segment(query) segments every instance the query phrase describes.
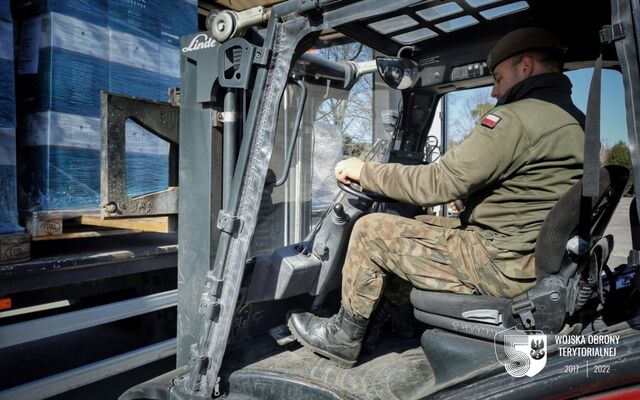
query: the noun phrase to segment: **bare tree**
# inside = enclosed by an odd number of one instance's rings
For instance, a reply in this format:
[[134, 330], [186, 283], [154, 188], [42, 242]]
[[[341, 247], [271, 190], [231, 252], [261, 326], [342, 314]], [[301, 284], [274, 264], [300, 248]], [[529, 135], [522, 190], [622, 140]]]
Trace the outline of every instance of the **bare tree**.
[[[454, 99], [449, 106], [447, 120], [449, 136], [448, 141], [449, 149], [462, 142], [470, 133], [473, 128], [484, 115], [494, 108], [494, 100], [490, 97], [491, 88], [477, 88], [457, 94], [458, 99]], [[452, 96], [456, 97], [456, 93], [448, 94], [448, 99]]]
[[609, 153], [611, 152], [611, 148], [606, 141], [602, 141], [600, 151], [599, 158], [601, 163], [604, 163], [609, 157]]
[[[345, 147], [345, 155], [351, 155], [361, 152], [354, 149], [371, 148], [371, 136], [373, 120], [372, 106], [373, 102], [373, 75], [367, 75], [360, 78], [351, 89], [343, 98], [330, 97], [321, 105], [315, 119], [317, 121], [322, 121], [339, 127], [343, 137], [343, 143]], [[339, 62], [354, 61], [363, 61], [372, 59], [373, 50], [356, 43], [351, 43], [331, 47], [320, 50], [320, 55], [330, 60]]]

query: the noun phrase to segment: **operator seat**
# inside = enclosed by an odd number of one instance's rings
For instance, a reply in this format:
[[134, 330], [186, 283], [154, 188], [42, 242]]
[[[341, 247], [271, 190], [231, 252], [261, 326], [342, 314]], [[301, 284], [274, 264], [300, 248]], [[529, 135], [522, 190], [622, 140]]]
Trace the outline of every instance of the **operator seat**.
[[582, 180], [576, 183], [554, 206], [544, 221], [537, 238], [535, 253], [537, 279], [536, 286], [512, 299], [482, 295], [467, 295], [420, 290], [415, 287], [410, 294], [416, 319], [434, 328], [426, 330], [422, 338], [422, 347], [433, 366], [437, 381], [463, 375], [461, 368], [470, 371], [487, 364], [490, 359], [495, 360], [493, 345], [496, 335], [508, 328], [523, 330], [540, 330], [547, 334], [557, 333], [564, 328], [566, 320], [584, 305], [601, 283], [600, 277], [613, 247], [613, 240], [611, 236], [602, 237], [625, 188], [629, 173], [626, 168], [619, 166], [608, 166], [600, 169], [599, 194], [592, 202], [591, 213], [591, 245], [578, 236]]

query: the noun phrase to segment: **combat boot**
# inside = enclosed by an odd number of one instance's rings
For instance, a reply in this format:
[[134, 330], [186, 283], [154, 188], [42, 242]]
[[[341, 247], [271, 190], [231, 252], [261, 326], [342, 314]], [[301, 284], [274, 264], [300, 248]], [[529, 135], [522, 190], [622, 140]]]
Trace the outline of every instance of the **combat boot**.
[[343, 368], [351, 368], [356, 362], [361, 349], [363, 339], [369, 320], [351, 314], [342, 307], [336, 315], [329, 318], [321, 318], [309, 313], [293, 313], [289, 319], [288, 325], [291, 332], [301, 344], [316, 353], [331, 359]]

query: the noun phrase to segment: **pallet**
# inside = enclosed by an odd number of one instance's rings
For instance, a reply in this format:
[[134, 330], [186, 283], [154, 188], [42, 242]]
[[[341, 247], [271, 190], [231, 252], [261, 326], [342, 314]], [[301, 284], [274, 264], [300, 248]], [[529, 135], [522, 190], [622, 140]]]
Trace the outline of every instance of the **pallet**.
[[48, 236], [59, 236], [66, 233], [65, 226], [69, 225], [69, 221], [77, 218], [83, 215], [90, 215], [94, 214], [99, 215], [100, 209], [86, 209], [83, 210], [38, 211], [27, 213], [21, 215], [21, 221], [33, 238], [38, 238]]
[[61, 235], [50, 236], [32, 237], [32, 241], [48, 241], [52, 240], [75, 239], [83, 238], [102, 237], [120, 235], [141, 233], [144, 232], [139, 230], [119, 229], [100, 229], [96, 230], [90, 230], [73, 232], [60, 234]]
[[104, 227], [126, 229], [147, 232], [168, 233], [175, 232], [177, 228], [176, 220], [175, 216], [148, 217], [134, 218], [104, 218], [98, 215], [83, 215], [78, 218], [78, 223], [82, 225], [88, 225]]
[[28, 232], [30, 232], [33, 237], [52, 236], [61, 235], [63, 232], [63, 214], [60, 212], [34, 212], [25, 219], [25, 225]]
[[0, 264], [16, 263], [29, 260], [30, 256], [30, 243], [31, 235], [27, 233], [14, 234], [0, 235]]
[[103, 218], [100, 214], [100, 210], [68, 210], [60, 211], [33, 212], [22, 217], [28, 231], [31, 233], [31, 241], [42, 241], [99, 237], [150, 232], [164, 233], [177, 232], [177, 216], [129, 218]]

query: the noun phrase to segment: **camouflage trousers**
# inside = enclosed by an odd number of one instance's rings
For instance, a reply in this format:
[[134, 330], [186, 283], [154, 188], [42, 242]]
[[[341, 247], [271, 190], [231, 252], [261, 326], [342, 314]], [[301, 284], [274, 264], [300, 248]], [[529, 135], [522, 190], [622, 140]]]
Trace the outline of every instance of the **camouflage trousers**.
[[[512, 297], [534, 286], [535, 279], [514, 280], [501, 273], [490, 257], [488, 252], [475, 231], [460, 229], [458, 221], [439, 217], [429, 217], [420, 221], [382, 213], [365, 215], [356, 222], [351, 237], [342, 274], [342, 305], [351, 313], [368, 319], [378, 303], [387, 284], [385, 295], [393, 303], [400, 303], [402, 297], [407, 302], [411, 286], [421, 289], [466, 294], [484, 294], [505, 297]], [[403, 285], [394, 275], [409, 283]]]

